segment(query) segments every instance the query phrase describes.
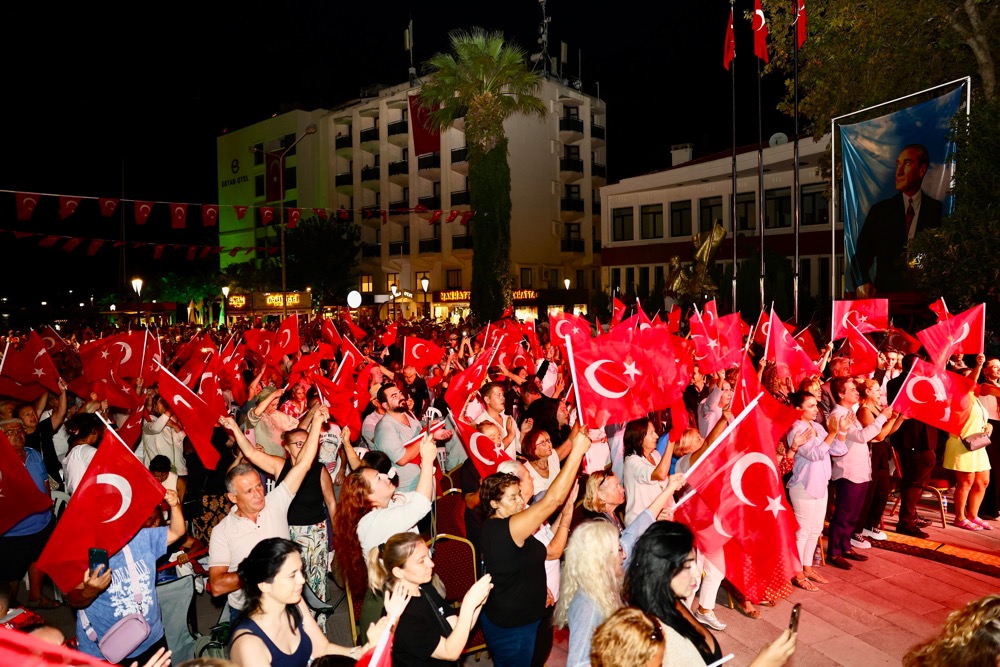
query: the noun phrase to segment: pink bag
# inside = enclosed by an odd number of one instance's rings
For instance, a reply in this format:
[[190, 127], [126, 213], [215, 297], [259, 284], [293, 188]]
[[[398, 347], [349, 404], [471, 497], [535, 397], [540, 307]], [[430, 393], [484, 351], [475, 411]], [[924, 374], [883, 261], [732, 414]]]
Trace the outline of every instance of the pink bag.
[[[110, 627], [103, 637], [98, 638], [96, 632], [90, 623], [85, 611], [81, 610], [80, 615], [85, 633], [90, 640], [97, 643], [99, 649], [106, 660], [111, 663], [118, 663], [123, 661], [139, 647], [149, 636], [151, 629], [142, 612], [138, 612], [125, 616]], [[142, 595], [139, 591], [135, 563], [129, 548], [127, 544], [123, 549], [136, 602], [142, 609]]]

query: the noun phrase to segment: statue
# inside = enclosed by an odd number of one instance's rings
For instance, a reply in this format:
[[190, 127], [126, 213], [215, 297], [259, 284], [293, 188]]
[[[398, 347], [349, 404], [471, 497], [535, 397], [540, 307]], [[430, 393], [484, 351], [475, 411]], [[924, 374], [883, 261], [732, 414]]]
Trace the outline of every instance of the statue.
[[695, 249], [693, 254], [694, 262], [693, 268], [681, 266], [680, 258], [676, 256], [670, 257], [665, 284], [665, 296], [680, 301], [700, 301], [704, 294], [712, 298], [717, 294], [718, 288], [708, 273], [708, 268], [726, 235], [726, 231], [719, 222], [715, 222], [713, 228], [707, 233], [700, 232], [693, 235], [692, 240]]

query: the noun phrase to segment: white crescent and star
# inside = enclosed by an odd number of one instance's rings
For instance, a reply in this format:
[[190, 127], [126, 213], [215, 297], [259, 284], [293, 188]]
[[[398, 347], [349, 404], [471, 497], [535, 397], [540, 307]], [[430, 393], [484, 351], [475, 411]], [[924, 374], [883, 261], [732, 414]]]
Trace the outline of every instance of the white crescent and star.
[[118, 519], [129, 509], [132, 499], [132, 491], [131, 486], [125, 478], [119, 475], [110, 473], [102, 473], [97, 476], [96, 483], [109, 485], [118, 490], [122, 497], [122, 502], [116, 514], [109, 519], [103, 521], [103, 523], [112, 523]]
[[713, 517], [713, 526], [718, 534], [723, 537], [728, 538], [732, 538], [732, 535], [726, 532], [722, 526], [720, 518], [717, 512]]
[[489, 445], [493, 445], [493, 442], [486, 436], [477, 432], [470, 437], [470, 452], [480, 461], [488, 466], [492, 466], [495, 465], [495, 461], [488, 460], [481, 455], [479, 447], [479, 440], [485, 440]]
[[766, 19], [762, 9], [755, 10], [755, 17], [759, 17], [760, 24], [754, 29], [757, 31], [764, 29], [766, 25]]
[[55, 348], [56, 343], [54, 338], [50, 337], [42, 337], [42, 339], [45, 344], [47, 349], [51, 350]]
[[969, 336], [970, 332], [970, 327], [967, 322], [962, 325], [959, 331], [960, 331], [958, 337], [953, 340], [950, 346], [955, 346], [962, 342]]
[[189, 409], [193, 409], [193, 406], [185, 399], [179, 395], [174, 395], [171, 400], [174, 406], [177, 406], [182, 404]]
[[910, 381], [906, 383], [906, 394], [908, 399], [913, 403], [922, 404], [926, 403], [927, 401], [918, 400], [913, 393], [913, 388], [922, 381], [929, 383], [934, 391], [934, 401], [940, 402], [947, 400], [947, 393], [945, 390], [944, 385], [941, 379], [937, 377], [928, 377], [916, 375]]
[[120, 341], [113, 343], [121, 347], [123, 352], [123, 356], [119, 363], [123, 364], [126, 363], [131, 359], [132, 355], [132, 349], [127, 343]]
[[[742, 487], [743, 476], [750, 466], [757, 463], [765, 465], [772, 471], [776, 480], [780, 482], [780, 477], [773, 460], [763, 453], [757, 452], [751, 452], [740, 457], [730, 472], [730, 482], [735, 494], [744, 504], [754, 507], [757, 506], [747, 498]], [[776, 498], [768, 497], [769, 502], [766, 510], [774, 513], [776, 519], [777, 513], [785, 509], [781, 503], [780, 496]]]
[[597, 370], [603, 365], [607, 363], [613, 363], [609, 359], [600, 359], [589, 365], [586, 369], [584, 373], [586, 379], [595, 392], [606, 398], [613, 399], [619, 399], [625, 396], [628, 392], [628, 388], [620, 392], [614, 392], [608, 389], [597, 379], [596, 374]]
[[562, 331], [561, 326], [568, 323], [568, 320], [563, 319], [556, 323], [555, 328], [555, 334], [560, 337], [564, 339], [570, 337]]
[[282, 332], [282, 337], [284, 338], [284, 342], [279, 343], [279, 349], [284, 349], [290, 344], [291, 338], [291, 329], [284, 329]]

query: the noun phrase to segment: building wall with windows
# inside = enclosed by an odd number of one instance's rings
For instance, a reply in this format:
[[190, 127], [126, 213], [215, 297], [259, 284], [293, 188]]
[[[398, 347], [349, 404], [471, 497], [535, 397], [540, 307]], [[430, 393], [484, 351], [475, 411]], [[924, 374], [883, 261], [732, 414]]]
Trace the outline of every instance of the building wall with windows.
[[[601, 188], [601, 278], [604, 291], [620, 290], [624, 294], [637, 294], [660, 300], [655, 288], [662, 285], [669, 274], [669, 262], [676, 256], [684, 266], [693, 263], [693, 235], [710, 230], [717, 220], [728, 233], [715, 258], [714, 274], [723, 296], [730, 292], [731, 284], [721, 284], [721, 276], [732, 273], [734, 220], [735, 216], [738, 262], [757, 251], [760, 245], [757, 204], [764, 200], [764, 248], [794, 258], [794, 240], [792, 212], [792, 143], [764, 148], [764, 194], [759, 193], [756, 146], [737, 150], [737, 193], [734, 217], [730, 215], [732, 160], [730, 151], [686, 162], [665, 170], [625, 180]], [[799, 149], [801, 205], [800, 256], [800, 290], [802, 294], [829, 300], [831, 235], [828, 194], [829, 181], [822, 176], [818, 165], [829, 144], [828, 135], [819, 140], [801, 139]], [[842, 235], [836, 233], [838, 262], [842, 262]]]
[[[263, 152], [278, 150], [289, 144], [312, 122], [318, 123], [317, 133], [302, 140], [287, 157], [285, 168], [285, 207], [303, 207], [303, 217], [314, 207], [349, 210], [362, 235], [362, 254], [358, 287], [366, 297], [391, 293], [391, 285], [420, 294], [420, 277], [428, 276], [431, 291], [470, 289], [475, 217], [467, 227], [460, 224], [461, 214], [470, 209], [464, 119], [441, 134], [440, 152], [415, 156], [408, 99], [419, 90], [405, 84], [378, 90], [335, 109], [287, 113], [219, 137], [220, 204], [276, 205], [265, 200]], [[543, 80], [537, 93], [548, 109], [544, 118], [515, 116], [506, 122], [512, 183], [511, 262], [516, 289], [563, 289], [567, 277], [573, 290], [600, 288], [600, 203], [596, 192], [606, 182], [605, 103], [556, 81]], [[223, 246], [277, 245], [277, 226], [264, 227], [256, 213], [239, 222], [231, 209], [223, 208], [219, 219]], [[223, 254], [221, 265], [246, 259], [241, 252], [235, 259]], [[438, 221], [431, 222], [431, 211], [445, 211]], [[427, 213], [411, 213], [419, 204], [429, 209]], [[380, 211], [389, 211], [384, 223]]]

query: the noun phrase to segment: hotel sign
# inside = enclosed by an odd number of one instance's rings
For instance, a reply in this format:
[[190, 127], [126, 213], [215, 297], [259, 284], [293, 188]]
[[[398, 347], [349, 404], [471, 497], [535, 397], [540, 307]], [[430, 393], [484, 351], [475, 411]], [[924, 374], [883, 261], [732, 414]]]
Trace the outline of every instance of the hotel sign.
[[[261, 310], [282, 309], [282, 293], [254, 293], [250, 294], [233, 294], [228, 297], [227, 308], [235, 311], [252, 309]], [[311, 309], [311, 292], [297, 293], [286, 293], [287, 308], [300, 309]]]
[[[451, 290], [437, 292], [436, 300], [443, 303], [456, 302], [467, 302], [470, 300], [471, 292], [466, 290]], [[534, 300], [538, 298], [538, 292], [534, 290], [522, 289], [512, 291], [512, 300], [519, 301]]]

